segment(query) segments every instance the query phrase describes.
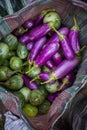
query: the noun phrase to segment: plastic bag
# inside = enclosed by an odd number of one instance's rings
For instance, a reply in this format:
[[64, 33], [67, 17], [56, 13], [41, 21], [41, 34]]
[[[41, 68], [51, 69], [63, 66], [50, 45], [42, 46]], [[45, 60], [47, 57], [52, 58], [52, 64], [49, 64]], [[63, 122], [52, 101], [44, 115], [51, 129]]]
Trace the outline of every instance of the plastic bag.
[[[42, 1], [44, 0], [40, 0], [38, 1], [34, 1], [29, 5], [28, 5], [24, 8], [16, 13], [14, 15], [5, 17], [0, 19], [1, 25], [0, 23], [1, 33], [0, 37], [1, 39], [4, 35], [5, 36], [11, 32], [25, 21], [30, 18], [35, 18], [41, 11], [42, 10], [48, 8], [55, 8], [56, 10], [60, 15], [61, 16], [63, 25], [70, 27], [73, 25], [73, 16], [75, 15], [77, 19], [78, 23], [80, 27], [80, 39], [81, 47], [85, 45], [87, 46], [87, 12], [85, 9], [85, 8], [87, 5], [83, 3], [83, 7], [80, 3], [76, 4], [78, 2], [76, 1], [66, 0], [60, 1], [62, 0], [50, 0]], [[68, 89], [67, 89], [61, 93], [59, 97], [55, 99], [55, 100], [51, 106], [51, 107], [48, 113], [45, 115], [32, 118], [29, 118], [28, 121], [26, 121], [27, 119], [24, 117], [22, 112], [21, 111], [19, 102], [14, 102], [16, 108], [14, 110], [11, 108], [8, 107], [10, 106], [4, 100], [3, 104], [4, 103], [6, 108], [10, 108], [9, 109], [10, 111], [16, 115], [18, 114], [20, 118], [24, 120], [28, 126], [31, 125], [32, 125], [31, 130], [34, 126], [35, 129], [40, 130], [48, 130], [52, 129], [54, 125], [60, 118], [64, 113], [68, 107], [68, 105], [79, 91], [84, 87], [87, 82], [87, 48], [86, 48], [83, 53], [82, 63], [80, 65], [78, 70], [77, 77], [72, 87]], [[10, 100], [9, 104], [12, 99], [13, 100], [11, 96], [9, 98], [5, 98]], [[4, 95], [2, 91], [0, 90], [1, 91], [2, 94], [2, 98]], [[7, 102], [9, 101], [7, 100], [6, 100]], [[9, 96], [8, 92], [7, 93]], [[78, 4], [78, 8], [77, 6]], [[2, 99], [1, 97], [0, 95], [0, 97]], [[16, 110], [16, 114], [15, 112]]]

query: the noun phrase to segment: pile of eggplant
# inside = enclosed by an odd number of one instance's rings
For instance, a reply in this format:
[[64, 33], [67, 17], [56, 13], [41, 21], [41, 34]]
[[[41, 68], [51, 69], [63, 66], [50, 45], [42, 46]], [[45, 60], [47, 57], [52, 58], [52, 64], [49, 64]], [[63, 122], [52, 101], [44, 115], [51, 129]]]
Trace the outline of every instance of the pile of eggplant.
[[72, 28], [70, 28], [63, 26], [61, 17], [60, 16], [55, 10], [56, 9], [45, 9], [34, 19], [29, 19], [20, 27], [14, 30], [11, 34], [7, 36], [3, 39], [2, 40], [0, 44], [0, 85], [4, 86], [7, 90], [12, 92], [14, 94], [19, 97], [21, 104], [23, 110], [26, 116], [31, 117], [33, 117], [39, 114], [46, 114], [55, 98], [59, 96], [61, 92], [70, 87], [71, 87], [76, 77], [77, 70], [79, 65], [81, 61], [81, 53], [83, 49], [83, 48], [80, 47], [79, 38], [79, 30], [80, 30], [75, 17], [73, 19], [73, 24]]

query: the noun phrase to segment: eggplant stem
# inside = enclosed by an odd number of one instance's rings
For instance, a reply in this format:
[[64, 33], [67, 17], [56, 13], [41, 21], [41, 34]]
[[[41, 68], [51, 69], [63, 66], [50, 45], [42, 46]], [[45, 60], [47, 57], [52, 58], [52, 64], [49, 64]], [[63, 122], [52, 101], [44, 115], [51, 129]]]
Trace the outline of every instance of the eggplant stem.
[[76, 20], [76, 19], [75, 15], [73, 19], [74, 21], [74, 26], [71, 28], [74, 29], [79, 31], [80, 30]]
[[35, 65], [30, 69], [30, 70], [25, 73], [28, 74], [33, 70], [33, 69], [39, 67]]
[[41, 82], [41, 84], [45, 84], [50, 82], [52, 80], [50, 79], [44, 82]]
[[33, 63], [33, 60], [32, 63], [29, 59], [29, 71]]
[[58, 31], [57, 31], [55, 27], [52, 27], [52, 29], [56, 32], [60, 39], [60, 40], [64, 39], [64, 35], [62, 34]]
[[20, 66], [22, 67], [28, 64], [28, 61], [25, 62], [25, 63]]
[[51, 82], [52, 80], [56, 80], [56, 79], [53, 75], [51, 72], [50, 79], [46, 81], [41, 83], [41, 84], [45, 84]]
[[87, 46], [85, 45], [78, 51], [80, 52], [84, 51], [85, 48], [87, 48]]
[[39, 76], [37, 76], [31, 80], [30, 83], [31, 83], [37, 79], [39, 79]]
[[63, 82], [63, 83], [60, 88], [57, 89], [57, 91], [61, 91], [65, 85], [69, 82], [67, 78], [65, 78]]

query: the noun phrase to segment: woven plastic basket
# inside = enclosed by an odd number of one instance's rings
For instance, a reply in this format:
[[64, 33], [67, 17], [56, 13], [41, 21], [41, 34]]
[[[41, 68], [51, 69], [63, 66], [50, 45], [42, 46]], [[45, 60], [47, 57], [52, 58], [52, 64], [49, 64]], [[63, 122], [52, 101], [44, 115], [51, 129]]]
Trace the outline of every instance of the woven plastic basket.
[[[0, 19], [0, 39], [4, 37], [8, 34], [9, 34], [16, 28], [23, 24], [23, 22], [30, 18], [32, 18], [32, 19], [38, 15], [43, 9], [50, 8], [55, 8], [56, 10], [60, 15], [61, 16], [63, 25], [67, 26], [70, 28], [73, 24], [73, 16], [75, 15], [77, 19], [80, 29], [80, 41], [81, 47], [85, 45], [87, 46], [87, 4], [83, 2], [75, 0], [33, 0], [31, 3], [24, 8], [17, 12], [13, 15], [7, 16], [3, 18]], [[73, 86], [72, 86], [61, 93], [59, 97], [57, 98], [56, 99], [51, 106], [51, 107], [48, 113], [45, 115], [37, 117], [26, 119], [23, 114], [21, 110], [19, 101], [11, 94], [9, 93], [1, 87], [0, 90], [0, 98], [7, 109], [9, 110], [16, 115], [23, 119], [29, 128], [29, 130], [34, 130], [34, 128], [38, 130], [49, 130], [54, 126], [55, 122], [59, 120], [60, 116], [61, 117], [68, 107], [68, 105], [75, 96], [87, 83], [87, 48], [86, 48], [83, 53], [82, 56], [82, 61], [79, 67], [76, 80], [74, 82]], [[9, 105], [10, 103], [10, 107]]]

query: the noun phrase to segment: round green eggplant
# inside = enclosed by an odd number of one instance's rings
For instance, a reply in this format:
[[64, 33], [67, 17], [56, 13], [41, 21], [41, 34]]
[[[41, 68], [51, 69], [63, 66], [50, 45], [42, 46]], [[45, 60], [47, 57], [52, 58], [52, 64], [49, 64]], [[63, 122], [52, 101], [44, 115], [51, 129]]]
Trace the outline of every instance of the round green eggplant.
[[57, 92], [58, 88], [58, 83], [59, 85], [58, 81], [57, 81], [53, 83], [49, 83], [45, 85], [46, 88], [49, 93], [53, 93]]
[[37, 106], [41, 104], [44, 100], [45, 98], [42, 93], [38, 90], [33, 90], [32, 92], [31, 90], [30, 97], [30, 103], [33, 105]]
[[13, 76], [9, 78], [6, 82], [0, 82], [0, 84], [7, 88], [7, 89], [12, 90], [18, 90], [22, 88], [23, 86], [23, 82], [24, 84], [22, 77], [19, 75], [13, 75]]
[[51, 104], [48, 100], [45, 100], [42, 104], [38, 106], [38, 110], [39, 114], [46, 114], [50, 108]]
[[8, 45], [3, 42], [0, 42], [0, 66], [2, 64], [7, 57], [8, 55], [9, 49]]
[[22, 59], [23, 59], [27, 58], [28, 54], [28, 51], [25, 45], [19, 43], [17, 47], [17, 55]]
[[18, 44], [18, 40], [17, 39], [14, 35], [11, 34], [9, 35], [4, 38], [4, 42], [7, 43], [8, 47], [9, 45], [9, 50], [16, 50], [17, 44]]
[[10, 68], [14, 70], [16, 70], [21, 69], [21, 65], [22, 67], [23, 62], [19, 57], [15, 56], [13, 56], [12, 58], [11, 56], [10, 63]]

